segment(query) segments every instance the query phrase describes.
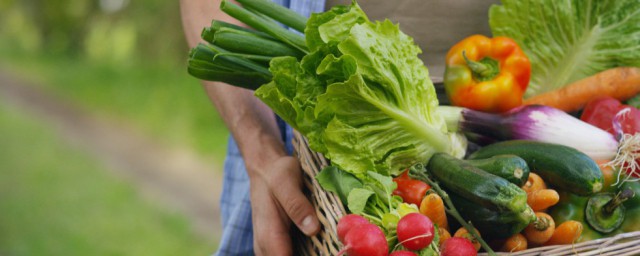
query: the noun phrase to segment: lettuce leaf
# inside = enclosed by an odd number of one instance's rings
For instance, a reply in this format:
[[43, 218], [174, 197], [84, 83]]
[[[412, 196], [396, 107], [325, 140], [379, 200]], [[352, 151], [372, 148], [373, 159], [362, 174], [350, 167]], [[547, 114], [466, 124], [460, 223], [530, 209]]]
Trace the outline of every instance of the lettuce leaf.
[[490, 26], [494, 36], [507, 36], [516, 40], [530, 58], [532, 65], [531, 81], [524, 97], [529, 97], [560, 88], [572, 82], [610, 68], [621, 66], [633, 66], [640, 67], [640, 1], [600, 0], [502, 0], [502, 5], [495, 5], [490, 8], [489, 15]]
[[425, 66], [417, 55], [422, 52], [414, 43], [412, 38], [401, 32], [398, 26], [387, 21], [371, 23], [355, 1], [351, 6], [336, 7], [325, 13], [313, 14], [309, 20], [305, 32], [307, 45], [312, 52], [298, 61], [292, 57], [275, 58], [270, 64], [273, 81], [256, 90], [256, 95], [285, 120], [308, 138], [312, 149], [322, 153], [340, 168], [360, 176], [371, 170], [384, 174], [397, 174], [402, 170], [419, 162], [426, 163], [434, 152], [447, 152], [460, 157], [465, 153], [465, 141], [460, 136], [447, 132], [445, 121], [435, 112], [438, 105], [436, 93]]
[[336, 193], [341, 200], [341, 202], [348, 202], [348, 197], [353, 189], [358, 188], [362, 188], [363, 186], [362, 182], [353, 175], [341, 170], [334, 166], [327, 166], [317, 174], [315, 178], [324, 190]]

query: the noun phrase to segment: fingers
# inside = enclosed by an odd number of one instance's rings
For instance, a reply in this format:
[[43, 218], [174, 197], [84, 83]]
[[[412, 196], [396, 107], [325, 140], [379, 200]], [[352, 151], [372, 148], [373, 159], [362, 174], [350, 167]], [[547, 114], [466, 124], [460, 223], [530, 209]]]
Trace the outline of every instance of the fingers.
[[283, 175], [275, 175], [272, 177], [281, 177], [270, 181], [270, 185], [273, 193], [277, 201], [289, 217], [295, 224], [305, 235], [310, 236], [314, 235], [319, 231], [320, 227], [314, 208], [302, 191], [301, 172], [299, 164], [296, 158], [290, 157], [283, 157], [274, 164], [273, 172], [278, 172]]
[[251, 195], [252, 207], [252, 216], [254, 236], [254, 251], [256, 255], [292, 255], [292, 244], [289, 232], [290, 228], [289, 221], [284, 212], [280, 208], [278, 204], [269, 192], [267, 184], [261, 182], [258, 184], [252, 184], [252, 191]]

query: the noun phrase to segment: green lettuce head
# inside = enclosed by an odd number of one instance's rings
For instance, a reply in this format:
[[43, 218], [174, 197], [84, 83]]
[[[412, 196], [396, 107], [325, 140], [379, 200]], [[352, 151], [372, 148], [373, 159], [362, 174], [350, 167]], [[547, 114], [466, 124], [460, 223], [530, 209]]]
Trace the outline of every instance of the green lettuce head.
[[387, 20], [380, 22], [371, 22], [355, 2], [350, 6], [338, 6], [327, 12], [312, 15], [305, 30], [306, 42], [311, 52], [299, 62], [293, 57], [280, 57], [273, 60], [269, 66], [274, 80], [256, 90], [256, 95], [292, 126], [307, 137], [313, 150], [323, 153], [337, 166], [352, 173], [363, 174], [370, 170], [385, 174], [395, 174], [419, 162], [427, 162], [434, 152], [446, 152], [461, 157], [466, 150], [466, 142], [463, 137], [447, 132], [445, 122], [435, 111], [438, 105], [435, 89], [428, 75], [428, 71], [417, 55], [422, 52], [414, 43], [412, 38], [401, 32], [398, 27]]

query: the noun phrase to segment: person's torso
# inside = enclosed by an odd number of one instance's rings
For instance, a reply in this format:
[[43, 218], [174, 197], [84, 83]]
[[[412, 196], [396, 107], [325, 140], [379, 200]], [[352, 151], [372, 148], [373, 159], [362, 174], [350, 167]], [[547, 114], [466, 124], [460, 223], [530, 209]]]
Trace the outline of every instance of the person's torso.
[[[420, 57], [428, 68], [431, 76], [437, 79], [442, 77], [444, 70], [445, 56], [449, 48], [459, 41], [473, 34], [491, 35], [488, 22], [488, 12], [491, 5], [500, 1], [497, 0], [398, 0], [394, 1], [384, 0], [362, 0], [357, 2], [372, 21], [388, 19], [395, 23], [399, 23], [401, 30], [408, 35], [414, 38], [416, 44], [422, 48], [423, 53]], [[351, 4], [351, 0], [326, 0], [326, 9], [338, 4], [345, 5]]]

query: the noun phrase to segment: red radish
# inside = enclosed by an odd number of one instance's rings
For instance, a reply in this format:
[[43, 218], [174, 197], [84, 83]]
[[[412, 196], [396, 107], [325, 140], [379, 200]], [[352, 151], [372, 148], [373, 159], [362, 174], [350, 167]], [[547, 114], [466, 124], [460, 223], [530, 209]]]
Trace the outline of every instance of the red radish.
[[428, 246], [434, 238], [434, 226], [431, 220], [427, 217], [419, 213], [410, 213], [401, 218], [397, 225], [397, 236], [400, 243], [409, 250], [420, 250]]
[[473, 244], [467, 239], [460, 237], [453, 237], [446, 240], [442, 245], [440, 249], [440, 256], [476, 256], [477, 252]]
[[350, 215], [343, 216], [339, 221], [337, 227], [337, 234], [340, 241], [343, 242], [346, 235], [353, 227], [364, 224], [370, 224], [370, 222], [363, 217], [359, 215], [355, 214], [348, 214]]
[[388, 246], [386, 238], [382, 230], [377, 226], [373, 224], [362, 224], [351, 228], [345, 237], [343, 242], [345, 246], [338, 254], [338, 256], [346, 253], [350, 256], [388, 256]]
[[620, 101], [611, 97], [605, 97], [593, 100], [586, 105], [581, 116], [581, 120], [598, 127], [610, 133], [615, 136], [618, 136], [617, 132], [614, 128], [614, 124], [615, 116], [623, 110], [626, 110], [625, 117], [618, 120], [622, 132], [633, 135], [637, 132], [640, 132], [640, 111], [634, 107], [622, 104]]
[[417, 256], [419, 255], [415, 253], [410, 251], [394, 251], [388, 256]]

